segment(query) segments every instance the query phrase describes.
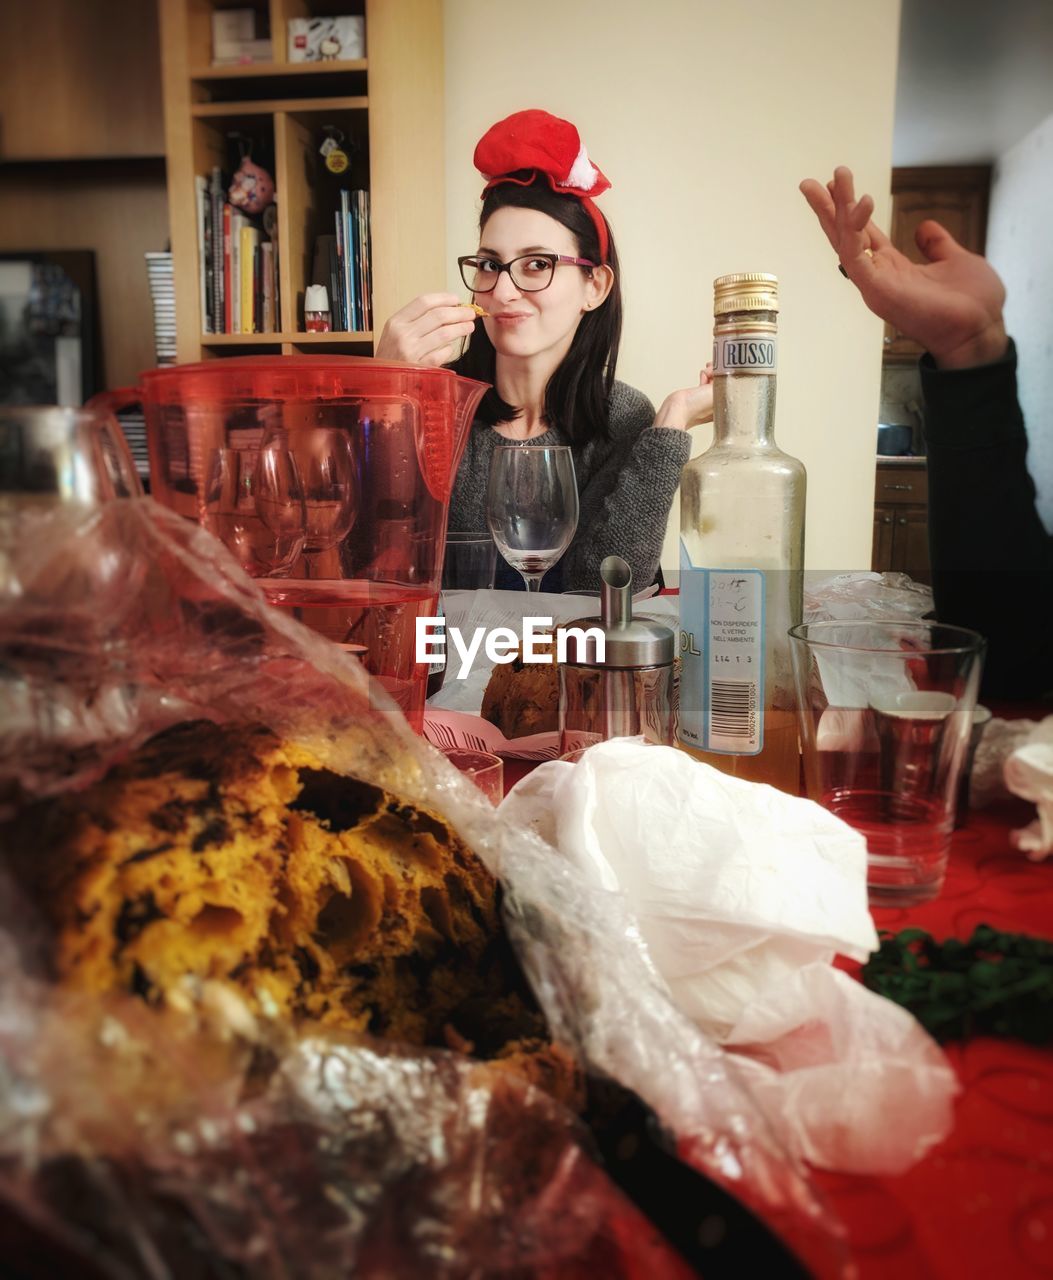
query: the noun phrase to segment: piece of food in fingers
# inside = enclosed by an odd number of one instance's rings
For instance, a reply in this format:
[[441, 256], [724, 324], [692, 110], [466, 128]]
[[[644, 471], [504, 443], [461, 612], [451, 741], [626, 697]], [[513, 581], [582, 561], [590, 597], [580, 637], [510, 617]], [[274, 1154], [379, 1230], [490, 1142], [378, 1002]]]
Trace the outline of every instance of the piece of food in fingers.
[[464, 304], [471, 308], [479, 317], [488, 317], [490, 313], [488, 313], [485, 309], [475, 302], [471, 302]]

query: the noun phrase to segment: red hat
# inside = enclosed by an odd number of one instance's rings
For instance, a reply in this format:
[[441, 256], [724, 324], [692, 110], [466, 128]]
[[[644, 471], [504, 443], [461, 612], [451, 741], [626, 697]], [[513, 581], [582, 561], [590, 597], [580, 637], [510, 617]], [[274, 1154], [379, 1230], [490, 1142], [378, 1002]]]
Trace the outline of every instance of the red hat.
[[[492, 126], [477, 143], [474, 155], [475, 166], [488, 180], [483, 193], [502, 182], [530, 185], [539, 174], [546, 176], [554, 192], [573, 196], [579, 199], [595, 225], [599, 241], [601, 262], [606, 262], [609, 242], [606, 221], [591, 199], [611, 187], [610, 182], [590, 159], [574, 125], [545, 111], [533, 109], [515, 113]], [[531, 169], [530, 177], [516, 179], [510, 174]]]

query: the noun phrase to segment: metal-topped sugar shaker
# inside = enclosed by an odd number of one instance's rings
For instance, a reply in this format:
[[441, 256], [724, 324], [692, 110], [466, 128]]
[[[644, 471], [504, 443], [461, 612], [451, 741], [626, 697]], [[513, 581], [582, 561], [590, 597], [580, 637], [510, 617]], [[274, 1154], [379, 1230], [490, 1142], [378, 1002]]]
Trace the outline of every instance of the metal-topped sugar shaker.
[[[601, 563], [601, 616], [578, 619], [568, 626], [594, 632], [576, 649], [572, 641], [568, 656], [575, 658], [560, 665], [560, 753], [564, 754], [609, 738], [640, 735], [654, 743], [672, 745], [674, 740], [672, 701], [675, 638], [673, 630], [654, 619], [632, 616], [631, 569], [623, 558], [611, 555]], [[603, 656], [601, 662], [597, 633], [603, 633]]]

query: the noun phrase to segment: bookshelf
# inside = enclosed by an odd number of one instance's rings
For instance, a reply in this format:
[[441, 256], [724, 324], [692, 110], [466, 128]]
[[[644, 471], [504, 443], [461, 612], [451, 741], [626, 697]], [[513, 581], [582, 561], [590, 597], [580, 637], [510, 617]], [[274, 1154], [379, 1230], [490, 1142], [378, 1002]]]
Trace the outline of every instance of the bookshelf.
[[[304, 333], [303, 296], [311, 277], [315, 239], [331, 232], [339, 186], [368, 188], [371, 206], [373, 312], [378, 330], [390, 314], [416, 294], [443, 286], [446, 277], [445, 244], [442, 0], [158, 0], [178, 361], [182, 363], [237, 354], [373, 353], [373, 331]], [[278, 205], [277, 239], [280, 312], [275, 333], [205, 333], [201, 314], [196, 179], [218, 164], [228, 171], [228, 134], [237, 131], [271, 152]], [[288, 18], [364, 13], [367, 57], [348, 62], [290, 63], [286, 57], [286, 34]], [[258, 28], [269, 31], [273, 46], [273, 62], [211, 66], [212, 9], [255, 8]], [[352, 168], [340, 178], [330, 175], [318, 150], [325, 125], [336, 126], [352, 146]]]

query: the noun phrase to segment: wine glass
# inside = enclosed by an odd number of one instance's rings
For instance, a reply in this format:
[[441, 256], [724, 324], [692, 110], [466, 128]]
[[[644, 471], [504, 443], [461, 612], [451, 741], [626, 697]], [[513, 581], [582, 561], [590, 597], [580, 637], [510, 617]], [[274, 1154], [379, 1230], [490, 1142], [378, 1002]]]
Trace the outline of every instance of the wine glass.
[[507, 562], [521, 573], [528, 591], [539, 592], [543, 576], [560, 558], [569, 546], [577, 526], [579, 509], [577, 486], [572, 451], [569, 446], [509, 445], [496, 447], [491, 460], [486, 503], [487, 521], [498, 548]]
[[287, 574], [304, 549], [306, 518], [302, 486], [295, 460], [289, 451], [273, 447], [259, 452], [216, 447], [210, 454], [204, 489], [202, 523], [231, 550], [244, 570], [255, 578]]
[[75, 501], [92, 505], [117, 498], [142, 496], [143, 490], [127, 443], [116, 419], [105, 410], [47, 406], [7, 406], [0, 408], [0, 492], [34, 495], [63, 502]]
[[346, 431], [338, 428], [308, 426], [290, 431], [276, 427], [267, 429], [262, 443], [261, 455], [272, 449], [288, 451], [294, 459], [302, 486], [305, 515], [303, 554], [309, 571], [312, 567], [312, 558], [336, 546], [347, 536], [353, 526], [357, 512], [357, 483], [355, 462], [350, 439]]

